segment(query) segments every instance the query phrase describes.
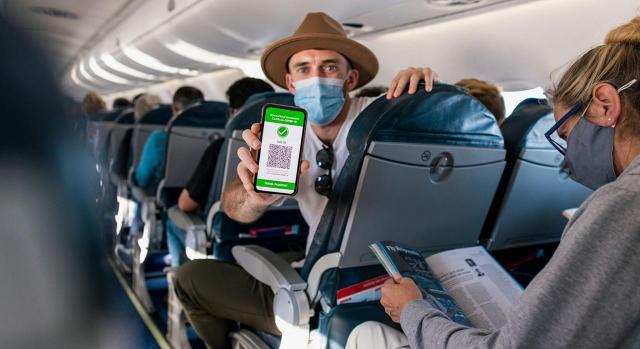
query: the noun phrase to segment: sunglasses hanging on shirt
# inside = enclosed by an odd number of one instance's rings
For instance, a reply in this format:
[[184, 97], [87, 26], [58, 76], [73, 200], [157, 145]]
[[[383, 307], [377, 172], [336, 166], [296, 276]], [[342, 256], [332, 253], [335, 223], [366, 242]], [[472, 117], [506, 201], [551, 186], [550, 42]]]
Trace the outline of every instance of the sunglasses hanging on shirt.
[[328, 170], [328, 173], [318, 176], [315, 181], [315, 191], [321, 195], [329, 197], [331, 195], [333, 183], [332, 181], [331, 172], [334, 160], [334, 156], [332, 147], [323, 145], [323, 149], [319, 150], [316, 155], [316, 162], [317, 166], [324, 170]]

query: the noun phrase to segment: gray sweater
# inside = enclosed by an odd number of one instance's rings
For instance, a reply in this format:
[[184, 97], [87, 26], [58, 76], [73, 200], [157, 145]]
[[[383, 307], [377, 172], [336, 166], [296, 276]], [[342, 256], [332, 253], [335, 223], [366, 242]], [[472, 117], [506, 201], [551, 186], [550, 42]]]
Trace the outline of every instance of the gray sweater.
[[553, 348], [640, 348], [640, 156], [638, 156], [616, 181], [600, 188], [589, 197], [576, 212], [565, 229], [561, 243], [549, 263], [527, 287], [521, 298], [508, 315], [508, 321], [502, 328], [493, 331], [465, 327], [451, 321], [442, 313], [434, 309], [427, 301], [421, 300], [412, 302], [406, 306], [401, 315], [401, 324], [412, 348]]

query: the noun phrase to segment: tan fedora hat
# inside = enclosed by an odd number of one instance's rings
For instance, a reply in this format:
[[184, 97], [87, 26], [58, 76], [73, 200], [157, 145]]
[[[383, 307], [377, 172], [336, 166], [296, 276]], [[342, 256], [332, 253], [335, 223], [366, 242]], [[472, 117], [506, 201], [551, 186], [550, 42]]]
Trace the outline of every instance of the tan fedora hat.
[[361, 74], [356, 88], [363, 86], [374, 78], [378, 71], [379, 65], [376, 57], [373, 52], [363, 45], [349, 38], [339, 23], [325, 13], [308, 13], [293, 35], [275, 42], [265, 50], [261, 58], [262, 70], [269, 79], [276, 84], [286, 89], [285, 76], [287, 72], [287, 64], [290, 57], [299, 51], [310, 49], [322, 49], [335, 51], [345, 56]]

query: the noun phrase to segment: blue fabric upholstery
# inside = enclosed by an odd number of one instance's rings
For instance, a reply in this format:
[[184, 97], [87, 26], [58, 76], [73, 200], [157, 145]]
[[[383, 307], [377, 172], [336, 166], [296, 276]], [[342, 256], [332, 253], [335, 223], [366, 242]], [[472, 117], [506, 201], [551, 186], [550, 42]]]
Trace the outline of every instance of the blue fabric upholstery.
[[134, 113], [133, 109], [129, 108], [124, 110], [123, 110], [114, 121], [115, 123], [120, 124], [134, 124]]
[[352, 126], [348, 136], [349, 157], [335, 183], [333, 193], [324, 211], [302, 270], [302, 277], [306, 278], [315, 262], [324, 255], [339, 250], [349, 213], [366, 150], [373, 140], [458, 145], [493, 148], [502, 148], [505, 144], [494, 117], [489, 110], [476, 99], [465, 93], [459, 87], [443, 84], [435, 84], [433, 91], [427, 94], [421, 87], [415, 95], [405, 94], [393, 100], [387, 100], [384, 96], [379, 98], [362, 112]]
[[168, 127], [184, 126], [187, 127], [218, 128], [223, 129], [227, 121], [228, 104], [223, 102], [211, 101], [203, 101], [187, 108], [173, 118], [169, 123]]
[[161, 125], [165, 125], [169, 122], [172, 117], [172, 111], [170, 105], [161, 105], [149, 111], [141, 117], [138, 123], [142, 124]]

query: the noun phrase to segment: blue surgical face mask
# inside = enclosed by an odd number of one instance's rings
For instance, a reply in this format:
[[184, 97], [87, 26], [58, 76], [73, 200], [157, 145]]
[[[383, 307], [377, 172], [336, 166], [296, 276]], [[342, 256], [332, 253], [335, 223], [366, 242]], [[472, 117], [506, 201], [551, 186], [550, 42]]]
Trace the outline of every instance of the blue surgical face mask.
[[296, 92], [294, 98], [295, 105], [306, 110], [308, 115], [308, 119], [313, 125], [324, 126], [333, 122], [337, 117], [345, 103], [345, 96], [343, 90], [345, 80], [330, 78], [313, 77], [302, 80], [293, 82]]

